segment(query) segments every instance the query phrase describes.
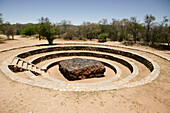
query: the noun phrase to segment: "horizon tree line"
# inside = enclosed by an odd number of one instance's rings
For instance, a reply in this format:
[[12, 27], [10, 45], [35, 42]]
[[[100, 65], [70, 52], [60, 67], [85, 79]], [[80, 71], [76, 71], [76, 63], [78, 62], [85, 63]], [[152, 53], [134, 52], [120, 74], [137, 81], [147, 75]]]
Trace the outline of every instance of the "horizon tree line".
[[170, 21], [166, 16], [164, 16], [162, 21], [160, 22], [156, 22], [156, 18], [151, 14], [147, 14], [144, 18], [144, 23], [139, 23], [139, 20], [137, 20], [137, 17], [132, 17], [129, 19], [123, 18], [125, 19], [120, 20], [112, 19], [112, 23], [108, 23], [108, 19], [103, 19], [101, 20], [97, 23], [85, 22], [84, 21], [82, 25], [75, 26], [71, 24], [71, 21], [67, 20], [63, 20], [59, 23], [52, 23], [49, 18], [45, 17], [41, 17], [39, 20], [38, 24], [21, 24], [17, 23], [15, 24], [11, 24], [8, 22], [3, 23], [2, 15], [0, 12], [0, 31], [9, 38], [11, 35], [13, 40], [14, 39], [14, 35], [26, 35], [30, 36], [38, 34], [38, 39], [40, 40], [43, 38], [47, 39], [47, 40], [49, 44], [53, 44], [53, 40], [57, 38], [62, 38], [66, 40], [87, 40], [98, 39], [100, 43], [101, 42], [104, 42], [108, 40], [113, 41], [118, 41], [122, 42], [122, 41], [126, 44], [135, 44], [138, 42], [142, 42], [142, 44], [150, 45], [154, 45], [156, 43], [167, 43], [169, 47], [170, 41], [170, 24], [167, 23]]

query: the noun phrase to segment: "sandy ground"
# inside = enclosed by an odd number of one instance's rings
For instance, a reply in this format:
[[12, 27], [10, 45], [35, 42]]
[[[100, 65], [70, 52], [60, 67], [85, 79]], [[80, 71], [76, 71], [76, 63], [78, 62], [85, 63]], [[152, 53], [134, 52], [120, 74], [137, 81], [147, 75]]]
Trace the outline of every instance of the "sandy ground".
[[[154, 55], [147, 53], [133, 50], [129, 50], [135, 53], [141, 54], [150, 58], [157, 62], [161, 68], [160, 74], [157, 79], [150, 83], [145, 85], [132, 88], [121, 89], [117, 90], [85, 92], [63, 92], [46, 89], [38, 87], [35, 87], [28, 85], [12, 81], [0, 71], [0, 113], [66, 113], [64, 112], [71, 113], [170, 113], [170, 62]], [[22, 38], [16, 37], [16, 40], [10, 40], [0, 44], [0, 50], [23, 46], [28, 45], [47, 43], [47, 41], [43, 40], [40, 41], [33, 39]], [[26, 48], [0, 53], [0, 65], [2, 61], [14, 54], [31, 49], [34, 49], [35, 47]], [[162, 51], [153, 49], [149, 47], [143, 46], [131, 46], [132, 48], [136, 48], [140, 49], [153, 51], [154, 53], [158, 53], [167, 57], [170, 58], [170, 51]], [[140, 65], [141, 77], [143, 72], [145, 76], [145, 68], [139, 64], [135, 65]], [[108, 42], [105, 44], [112, 44], [122, 46], [124, 46], [117, 42]], [[55, 42], [63, 42], [63, 40], [55, 40]], [[95, 41], [87, 41], [90, 43], [95, 43]], [[66, 42], [77, 42], [77, 41], [65, 41]], [[79, 43], [84, 41], [78, 41]], [[139, 78], [135, 78], [138, 80]]]

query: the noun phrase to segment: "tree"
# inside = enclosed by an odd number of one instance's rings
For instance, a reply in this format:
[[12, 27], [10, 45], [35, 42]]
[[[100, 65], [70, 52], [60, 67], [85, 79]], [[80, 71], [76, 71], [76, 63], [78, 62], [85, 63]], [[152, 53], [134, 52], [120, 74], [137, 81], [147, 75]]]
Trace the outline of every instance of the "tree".
[[7, 22], [3, 24], [2, 29], [3, 34], [7, 36], [8, 40], [9, 39], [10, 33], [9, 28], [10, 24], [11, 23]]
[[66, 33], [63, 34], [63, 38], [67, 40], [73, 40], [74, 38], [75, 36], [76, 38], [76, 28], [72, 27], [68, 27], [70, 28], [67, 28]]
[[169, 44], [167, 45], [170, 46], [170, 25], [167, 30], [168, 31], [168, 35], [165, 40], [167, 40], [165, 41]]
[[64, 30], [65, 33], [66, 31], [69, 25], [70, 26], [71, 25], [71, 21], [67, 20], [66, 21], [65, 19], [61, 21], [60, 25], [63, 26]]
[[98, 23], [100, 27], [101, 33], [108, 33], [108, 23], [107, 19], [103, 19], [98, 22]]
[[118, 39], [119, 28], [118, 30], [119, 26], [119, 21], [115, 19], [112, 19], [111, 26], [110, 24], [109, 31], [109, 37], [111, 40], [112, 41], [117, 41]]
[[41, 24], [40, 23], [36, 25], [35, 28], [35, 34], [36, 32], [39, 36], [38, 37], [40, 41], [41, 39], [41, 29], [40, 28]]
[[46, 18], [42, 17], [39, 21], [40, 26], [40, 30], [39, 28], [40, 32], [39, 30], [40, 35], [46, 37], [47, 40], [50, 45], [54, 44], [53, 43], [53, 40], [56, 38], [54, 37], [55, 33], [54, 24], [53, 26], [47, 17]]
[[170, 40], [170, 26], [168, 26], [168, 20], [166, 15], [165, 17], [164, 15], [163, 20], [160, 25], [160, 31], [159, 31], [161, 35], [161, 37], [163, 41], [164, 42], [168, 43], [168, 47], [169, 46]]
[[151, 45], [155, 45], [155, 42], [159, 42], [159, 38], [163, 37], [160, 35], [160, 31], [159, 24], [155, 23], [153, 27], [151, 28], [151, 32], [150, 39]]
[[23, 25], [19, 23], [16, 23], [15, 26], [16, 31], [16, 35], [20, 35], [23, 29]]
[[135, 43], [136, 43], [139, 31], [141, 31], [142, 27], [142, 25], [138, 23], [137, 19], [135, 18], [137, 17], [131, 17], [130, 20], [130, 24], [129, 28], [130, 32], [133, 36], [133, 39]]
[[61, 35], [63, 33], [61, 27], [59, 26], [55, 26], [55, 35]]
[[15, 33], [16, 35], [16, 30], [14, 25], [10, 25], [9, 27], [11, 28], [9, 28], [10, 34], [12, 37], [13, 40], [14, 38]]
[[94, 38], [99, 38], [97, 37], [100, 32], [100, 29], [98, 25], [94, 23], [87, 22], [83, 22], [82, 32], [84, 33], [82, 33], [84, 36], [85, 37], [88, 39], [92, 40]]
[[106, 42], [107, 41], [106, 38], [108, 38], [108, 34], [107, 33], [103, 33], [99, 35], [98, 40], [100, 42]]
[[0, 33], [2, 30], [2, 26], [3, 22], [2, 13], [0, 13]]
[[31, 26], [28, 26], [22, 30], [21, 34], [30, 36], [33, 35], [34, 35], [35, 31], [34, 32], [34, 27], [30, 25]]
[[3, 21], [2, 17], [2, 13], [0, 13], [0, 25], [2, 25]]
[[146, 28], [146, 41], [149, 42], [150, 42], [151, 34], [151, 27], [152, 27], [154, 23], [153, 22], [155, 19], [155, 17], [150, 14], [150, 15], [147, 14], [144, 19], [145, 20]]
[[44, 23], [48, 23], [46, 24], [50, 23], [49, 19], [46, 17], [47, 18], [42, 17], [39, 19], [39, 23], [35, 26], [35, 32], [38, 33], [39, 37], [39, 40], [41, 40], [41, 36], [43, 31], [42, 30], [42, 26]]
[[119, 22], [120, 26], [119, 30], [120, 34], [120, 38], [119, 39], [120, 41], [125, 40], [129, 40], [129, 27], [130, 23], [128, 19], [125, 18], [123, 19]]
[[14, 27], [14, 25], [12, 25], [8, 22], [7, 21], [4, 25], [3, 23], [2, 29], [3, 35], [4, 33], [7, 37], [8, 39], [11, 34], [12, 38], [13, 40], [14, 38], [14, 36], [16, 31]]

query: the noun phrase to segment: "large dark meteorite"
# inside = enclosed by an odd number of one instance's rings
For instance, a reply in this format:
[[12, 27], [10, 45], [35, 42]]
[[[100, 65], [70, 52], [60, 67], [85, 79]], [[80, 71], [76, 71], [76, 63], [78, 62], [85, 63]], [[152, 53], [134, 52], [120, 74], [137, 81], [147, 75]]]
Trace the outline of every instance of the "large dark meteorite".
[[104, 75], [105, 69], [104, 65], [100, 62], [95, 60], [90, 59], [76, 58], [72, 58], [74, 59], [69, 59], [61, 61], [59, 64], [59, 68], [60, 72], [64, 75], [66, 79], [71, 80], [78, 80], [90, 78], [97, 77], [103, 77]]

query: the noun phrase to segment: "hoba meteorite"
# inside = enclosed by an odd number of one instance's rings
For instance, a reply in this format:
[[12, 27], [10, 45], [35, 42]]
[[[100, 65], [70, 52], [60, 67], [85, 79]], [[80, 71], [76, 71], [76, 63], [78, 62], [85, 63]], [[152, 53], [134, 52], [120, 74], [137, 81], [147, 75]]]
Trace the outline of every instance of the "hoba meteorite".
[[77, 58], [72, 58], [74, 59], [69, 59], [60, 61], [59, 65], [59, 69], [62, 74], [63, 74], [65, 78], [71, 81], [75, 80], [79, 80], [84, 79], [96, 77], [104, 77], [105, 68], [103, 64], [99, 61], [91, 59]]

